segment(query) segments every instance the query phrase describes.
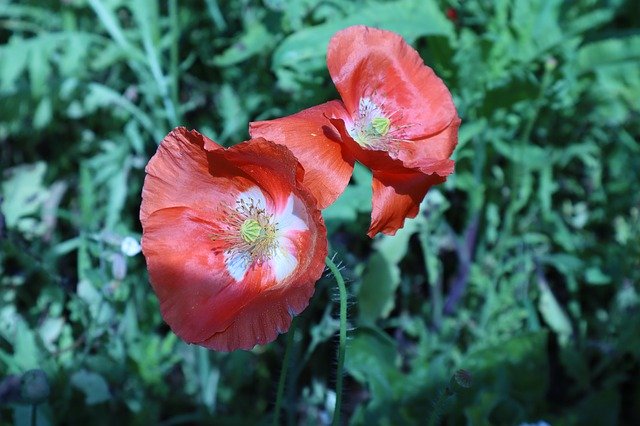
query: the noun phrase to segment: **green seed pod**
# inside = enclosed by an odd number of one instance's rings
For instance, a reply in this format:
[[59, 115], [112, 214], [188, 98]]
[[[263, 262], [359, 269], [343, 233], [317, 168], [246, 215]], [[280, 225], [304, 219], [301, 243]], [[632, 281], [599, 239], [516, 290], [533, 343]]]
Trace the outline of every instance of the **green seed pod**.
[[471, 387], [473, 383], [473, 379], [472, 375], [469, 371], [462, 369], [456, 371], [453, 377], [455, 383], [459, 386], [463, 388], [467, 389]]
[[390, 121], [388, 118], [384, 117], [375, 117], [371, 122], [373, 129], [376, 133], [376, 134], [380, 136], [384, 136], [388, 133], [390, 126]]
[[255, 242], [260, 235], [262, 229], [258, 221], [251, 219], [247, 219], [241, 226], [240, 232], [242, 239], [246, 242]]
[[38, 404], [47, 400], [50, 393], [50, 386], [45, 372], [40, 369], [34, 369], [26, 372], [22, 375], [21, 382], [21, 395], [23, 402], [33, 404]]

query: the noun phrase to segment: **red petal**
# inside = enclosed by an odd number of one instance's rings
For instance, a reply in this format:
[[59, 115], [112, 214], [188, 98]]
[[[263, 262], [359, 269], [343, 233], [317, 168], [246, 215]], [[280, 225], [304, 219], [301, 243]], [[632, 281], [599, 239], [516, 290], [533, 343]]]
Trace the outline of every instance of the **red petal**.
[[221, 251], [216, 249], [216, 244], [212, 239], [218, 229], [215, 225], [188, 208], [180, 207], [158, 210], [147, 218], [142, 239], [142, 247], [147, 263], [150, 281], [160, 302], [162, 316], [176, 334], [189, 343], [203, 342], [213, 334], [224, 330], [232, 323], [234, 315], [247, 303], [258, 295], [261, 288], [258, 283], [238, 283], [228, 274]]
[[[212, 165], [212, 173], [217, 176], [232, 178], [237, 181], [242, 181], [242, 188], [246, 189], [253, 186], [257, 186], [267, 194], [277, 210], [283, 205], [294, 188], [303, 180], [304, 170], [290, 151], [285, 147], [260, 138], [256, 138], [233, 146], [227, 149], [209, 153], [209, 160]], [[311, 204], [315, 206], [314, 198]]]
[[289, 329], [293, 315], [300, 313], [307, 306], [314, 291], [314, 281], [310, 281], [303, 286], [263, 292], [238, 314], [231, 325], [222, 332], [214, 334], [208, 339], [200, 344], [211, 349], [222, 351], [229, 351], [237, 349], [251, 349], [257, 344], [263, 345], [272, 341], [281, 333], [285, 333]]
[[151, 159], [145, 169], [147, 174], [142, 191], [142, 202], [140, 212], [140, 219], [143, 223], [154, 211], [169, 207], [188, 206], [193, 209], [205, 212], [211, 211], [212, 201], [227, 197], [226, 193], [220, 191], [209, 171], [206, 151], [216, 151], [221, 149], [215, 142], [195, 131], [189, 131], [183, 127], [178, 127], [166, 136], [161, 143], [156, 153]]
[[403, 124], [404, 139], [422, 138], [439, 133], [453, 121], [457, 116], [451, 95], [442, 80], [436, 76], [432, 69], [426, 66], [417, 52], [403, 40], [401, 36], [392, 32], [363, 26], [353, 26], [336, 33], [329, 43], [327, 55], [327, 64], [332, 78], [351, 116], [357, 113], [360, 99], [369, 97], [389, 114], [393, 124]]
[[428, 175], [408, 170], [398, 173], [379, 171], [374, 170], [372, 186], [373, 190], [372, 213], [371, 225], [368, 231], [369, 238], [380, 232], [389, 235], [394, 235], [404, 224], [405, 218], [412, 218], [416, 216], [419, 210], [419, 205], [431, 186], [444, 182], [445, 178], [434, 174]]
[[447, 176], [453, 172], [454, 162], [449, 159], [457, 143], [458, 137], [458, 131], [461, 121], [457, 117], [452, 123], [441, 132], [425, 139], [399, 142], [398, 151], [398, 157], [403, 163], [405, 167], [418, 169], [426, 174], [436, 173], [441, 176]]
[[262, 137], [273, 142], [287, 146], [297, 158], [305, 170], [304, 183], [317, 198], [319, 208], [324, 209], [334, 202], [344, 190], [350, 179], [353, 169], [354, 160], [343, 150], [338, 136], [329, 122], [329, 118], [345, 116], [346, 112], [343, 105], [340, 101], [332, 101], [302, 111], [292, 115], [274, 120], [255, 122], [250, 123], [250, 133], [252, 137]]

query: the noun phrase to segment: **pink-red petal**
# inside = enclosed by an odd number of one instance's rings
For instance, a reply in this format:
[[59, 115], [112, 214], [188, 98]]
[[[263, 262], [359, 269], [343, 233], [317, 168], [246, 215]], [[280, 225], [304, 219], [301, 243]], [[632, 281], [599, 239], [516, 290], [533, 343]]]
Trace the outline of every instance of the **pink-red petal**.
[[260, 293], [254, 300], [237, 314], [231, 324], [224, 330], [215, 334], [199, 344], [208, 348], [221, 351], [229, 351], [237, 349], [251, 349], [257, 344], [263, 345], [274, 340], [278, 334], [286, 332], [290, 327], [292, 316], [298, 314], [306, 308], [313, 293], [315, 280], [299, 286], [268, 290]]
[[329, 122], [329, 118], [338, 117], [346, 117], [346, 111], [341, 101], [332, 101], [302, 111], [287, 117], [266, 121], [262, 121], [250, 123], [250, 133], [252, 137], [260, 137], [288, 147], [305, 169], [304, 184], [317, 199], [319, 208], [324, 209], [334, 202], [344, 190], [349, 181], [353, 170], [354, 160], [348, 153], [343, 150], [338, 136]]
[[[209, 161], [213, 164], [212, 173], [217, 176], [215, 165], [221, 164], [229, 165], [224, 167], [221, 176], [243, 181], [244, 189], [253, 186], [257, 186], [266, 194], [277, 210], [286, 204], [289, 194], [304, 178], [304, 170], [287, 147], [260, 138], [253, 139], [233, 146], [227, 149], [209, 153]], [[229, 176], [227, 170], [232, 167], [235, 176]]]
[[222, 251], [215, 240], [218, 228], [207, 218], [199, 217], [196, 212], [185, 207], [176, 207], [157, 210], [146, 219], [142, 241], [142, 247], [147, 263], [150, 281], [159, 300], [162, 316], [176, 334], [188, 343], [198, 343], [208, 339], [211, 335], [224, 330], [232, 323], [234, 317], [242, 307], [259, 294], [262, 286], [258, 283], [237, 283], [229, 274], [225, 266]]
[[396, 231], [403, 227], [405, 219], [414, 217], [418, 214], [420, 204], [431, 186], [444, 182], [445, 178], [435, 174], [427, 175], [417, 172], [408, 170], [395, 172], [379, 171], [374, 170], [372, 185], [373, 192], [372, 211], [372, 217], [368, 234], [371, 238], [380, 232], [389, 235], [395, 235]]
[[432, 69], [426, 66], [417, 52], [398, 34], [388, 31], [362, 26], [352, 26], [336, 33], [330, 41], [327, 53], [327, 64], [332, 78], [351, 117], [357, 115], [360, 99], [369, 98], [385, 110], [392, 122], [392, 126], [402, 126], [403, 139], [414, 139], [423, 138], [439, 133], [457, 117], [456, 110], [450, 92], [440, 78], [436, 76]]
[[168, 134], [160, 144], [156, 153], [146, 166], [146, 175], [142, 193], [142, 202], [140, 212], [140, 219], [143, 223], [154, 211], [169, 207], [187, 206], [195, 210], [206, 212], [210, 210], [212, 205], [212, 200], [220, 200], [227, 196], [222, 192], [209, 171], [209, 164], [207, 160], [206, 151], [214, 151], [221, 149], [215, 142], [195, 131], [189, 131], [183, 127], [178, 127]]
[[417, 169], [426, 174], [436, 173], [441, 176], [447, 176], [453, 172], [454, 166], [454, 162], [450, 158], [457, 143], [458, 139], [458, 131], [460, 124], [460, 119], [456, 118], [452, 123], [439, 133], [424, 139], [398, 142], [397, 153], [397, 158], [401, 160], [406, 167]]

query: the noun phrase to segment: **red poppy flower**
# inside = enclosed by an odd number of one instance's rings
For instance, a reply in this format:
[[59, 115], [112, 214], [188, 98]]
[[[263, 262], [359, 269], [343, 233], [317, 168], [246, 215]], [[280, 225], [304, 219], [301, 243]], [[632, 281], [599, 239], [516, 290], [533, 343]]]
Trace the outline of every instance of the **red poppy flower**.
[[355, 159], [369, 167], [373, 173], [373, 195], [371, 224], [368, 233], [371, 237], [380, 232], [392, 235], [403, 226], [405, 218], [416, 216], [421, 201], [431, 186], [443, 182], [453, 170], [454, 163], [450, 158], [456, 143], [460, 122], [450, 93], [445, 85], [400, 36], [392, 32], [361, 26], [353, 26], [339, 32], [330, 40], [327, 56], [328, 70], [343, 100], [329, 102], [280, 119], [251, 123], [250, 132], [253, 137], [263, 137], [285, 144], [298, 158], [306, 172], [304, 182], [316, 196], [320, 208], [326, 208], [341, 194], [348, 183]]
[[453, 22], [457, 22], [458, 18], [458, 13], [456, 9], [451, 7], [450, 7], [446, 9], [446, 16], [449, 20]]
[[306, 306], [322, 273], [327, 252], [326, 229], [314, 198], [302, 185], [304, 170], [287, 148], [259, 138], [225, 149], [196, 131], [176, 127], [162, 142], [147, 166], [140, 217], [143, 228], [142, 249], [146, 259], [151, 284], [160, 302], [162, 316], [176, 334], [187, 342], [218, 350], [251, 349], [254, 345], [268, 343], [289, 328], [292, 316], [301, 312]]

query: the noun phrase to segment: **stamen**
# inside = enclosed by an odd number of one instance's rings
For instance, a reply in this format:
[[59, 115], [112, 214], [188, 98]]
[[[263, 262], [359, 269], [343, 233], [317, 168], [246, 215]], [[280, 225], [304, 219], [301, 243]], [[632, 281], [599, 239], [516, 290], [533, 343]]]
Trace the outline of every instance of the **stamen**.
[[262, 196], [252, 191], [246, 191], [237, 199], [235, 209], [224, 208], [224, 215], [225, 219], [221, 225], [220, 233], [210, 238], [223, 242], [225, 262], [230, 273], [239, 282], [250, 266], [256, 264], [261, 264], [273, 258], [278, 248], [277, 235], [278, 227], [273, 214], [266, 211], [265, 202]]
[[295, 270], [298, 261], [293, 252], [293, 246], [289, 236], [291, 232], [307, 231], [309, 229], [305, 221], [294, 212], [295, 196], [290, 194], [283, 209], [277, 213], [271, 212], [267, 205], [264, 195], [258, 187], [254, 187], [241, 193], [237, 198], [235, 209], [228, 206], [221, 206], [220, 215], [223, 219], [219, 222], [216, 234], [209, 237], [216, 242], [215, 246], [219, 253], [223, 255], [226, 268], [229, 274], [238, 282], [242, 281], [248, 271], [253, 267], [268, 263], [277, 281], [281, 282]]

